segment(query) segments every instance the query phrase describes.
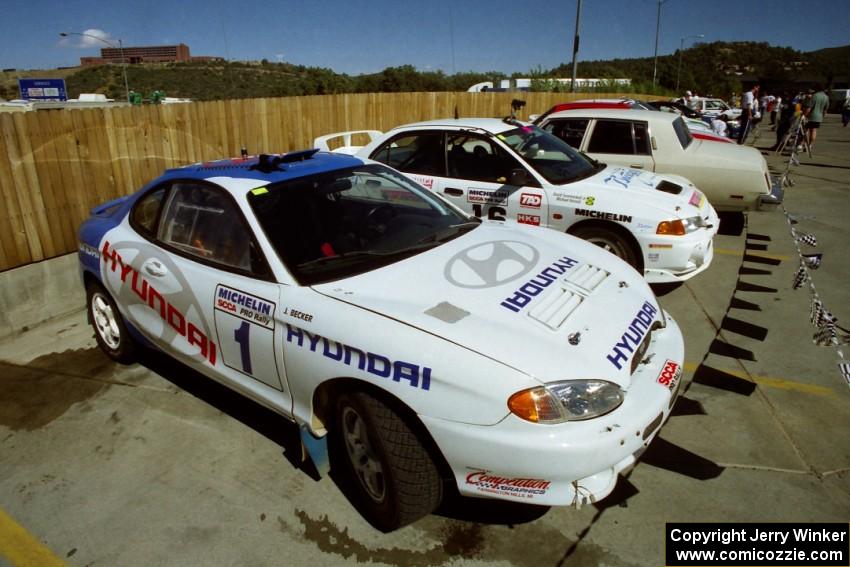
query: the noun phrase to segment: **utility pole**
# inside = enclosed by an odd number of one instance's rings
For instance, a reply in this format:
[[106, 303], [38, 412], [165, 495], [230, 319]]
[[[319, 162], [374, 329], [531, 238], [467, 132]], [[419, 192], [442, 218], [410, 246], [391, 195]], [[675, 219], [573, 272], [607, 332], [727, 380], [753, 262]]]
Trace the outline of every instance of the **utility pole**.
[[657, 13], [657, 23], [656, 27], [655, 48], [654, 63], [653, 72], [653, 88], [656, 84], [657, 72], [657, 66], [658, 50], [660, 27], [660, 22], [661, 8], [662, 4], [670, 0], [658, 0]]
[[577, 69], [577, 53], [579, 49], [579, 42], [580, 40], [579, 31], [581, 10], [582, 0], [577, 0], [577, 11], [575, 32], [574, 41], [572, 61], [572, 70], [570, 88], [570, 92], [575, 92]]

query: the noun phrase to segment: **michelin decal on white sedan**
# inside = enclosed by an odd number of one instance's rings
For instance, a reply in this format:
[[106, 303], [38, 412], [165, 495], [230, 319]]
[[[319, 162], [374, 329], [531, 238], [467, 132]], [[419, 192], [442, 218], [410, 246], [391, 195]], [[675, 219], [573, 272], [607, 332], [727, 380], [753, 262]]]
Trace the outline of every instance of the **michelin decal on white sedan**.
[[[169, 170], [134, 194], [97, 207], [79, 229], [79, 260], [90, 320], [99, 346], [110, 357], [124, 363], [140, 360], [153, 348], [279, 413], [298, 428], [306, 454], [320, 473], [333, 469], [352, 502], [372, 525], [386, 532], [415, 521], [438, 508], [447, 482], [462, 494], [545, 505], [578, 505], [603, 499], [659, 431], [679, 393], [675, 385], [684, 356], [682, 337], [676, 322], [662, 311], [644, 279], [621, 260], [585, 241], [553, 230], [475, 219], [389, 167], [369, 160], [312, 150], [280, 155], [216, 161]], [[511, 196], [479, 194], [480, 204]], [[547, 205], [526, 197], [526, 207]]]

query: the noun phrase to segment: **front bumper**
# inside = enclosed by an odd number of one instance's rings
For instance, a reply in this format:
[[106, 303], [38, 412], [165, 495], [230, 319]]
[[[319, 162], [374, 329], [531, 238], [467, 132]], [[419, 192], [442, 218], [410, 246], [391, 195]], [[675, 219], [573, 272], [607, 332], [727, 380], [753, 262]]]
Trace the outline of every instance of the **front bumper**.
[[[585, 421], [548, 425], [530, 423], [511, 414], [494, 426], [479, 426], [420, 416], [452, 470], [460, 494], [544, 505], [580, 505], [595, 502], [610, 494], [616, 485], [618, 474], [634, 465], [637, 458], [654, 438], [668, 417], [681, 388], [684, 353], [683, 339], [677, 323], [667, 314], [667, 327], [653, 332], [646, 362], [638, 365], [626, 390], [623, 404], [607, 415]], [[657, 382], [669, 360], [679, 367], [678, 379], [672, 389]]]
[[782, 203], [784, 198], [784, 187], [779, 178], [773, 176], [771, 179], [771, 189], [770, 193], [761, 196], [759, 202], [759, 210], [771, 210]]
[[706, 223], [710, 226], [684, 236], [660, 236], [652, 234], [637, 234], [638, 241], [644, 255], [644, 277], [648, 283], [654, 284], [683, 282], [706, 270], [714, 259], [713, 239], [719, 228], [720, 220], [715, 210], [709, 206], [706, 216]]

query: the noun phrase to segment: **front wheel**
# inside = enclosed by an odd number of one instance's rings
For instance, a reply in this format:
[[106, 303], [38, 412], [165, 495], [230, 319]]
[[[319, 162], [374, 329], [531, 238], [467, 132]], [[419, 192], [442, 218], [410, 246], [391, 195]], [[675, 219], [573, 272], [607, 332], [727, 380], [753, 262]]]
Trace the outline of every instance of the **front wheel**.
[[348, 392], [340, 396], [336, 406], [335, 424], [332, 433], [337, 454], [342, 465], [346, 487], [362, 515], [379, 530], [387, 532], [411, 523], [433, 512], [440, 503], [442, 496], [442, 481], [437, 468], [428, 451], [402, 416], [381, 400], [365, 392]]
[[611, 229], [599, 226], [588, 226], [586, 227], [581, 227], [572, 232], [574, 236], [581, 238], [598, 246], [615, 255], [625, 261], [641, 273], [643, 266], [638, 252], [632, 244], [624, 237]]
[[92, 282], [87, 285], [87, 304], [90, 321], [95, 332], [95, 338], [100, 348], [112, 359], [123, 364], [129, 364], [135, 361], [136, 353], [136, 346], [125, 325], [122, 317], [113, 299], [99, 284]]

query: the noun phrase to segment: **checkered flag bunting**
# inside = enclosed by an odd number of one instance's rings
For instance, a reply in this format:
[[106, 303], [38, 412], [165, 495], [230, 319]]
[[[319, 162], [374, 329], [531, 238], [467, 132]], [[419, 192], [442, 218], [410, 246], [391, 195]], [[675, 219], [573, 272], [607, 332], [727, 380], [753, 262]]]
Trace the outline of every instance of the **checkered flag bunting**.
[[844, 362], [838, 364], [841, 373], [845, 380], [850, 387], [850, 363], [842, 363]]
[[807, 281], [808, 277], [808, 272], [804, 263], [802, 261], [794, 277], [793, 284], [792, 286], [794, 290], [799, 289]]
[[817, 270], [821, 265], [823, 253], [818, 253], [816, 254], [803, 254], [802, 258], [809, 269]]
[[811, 321], [812, 325], [819, 328], [829, 324], [834, 324], [838, 321], [836, 317], [824, 308], [822, 301], [817, 297], [813, 295], [811, 307]]
[[813, 335], [813, 343], [819, 346], [838, 346], [838, 340], [837, 331], [834, 323], [829, 323], [824, 326], [819, 328]]
[[817, 241], [816, 237], [812, 234], [808, 233], [801, 233], [797, 238], [798, 242], [811, 246], [816, 247], [817, 245]]

